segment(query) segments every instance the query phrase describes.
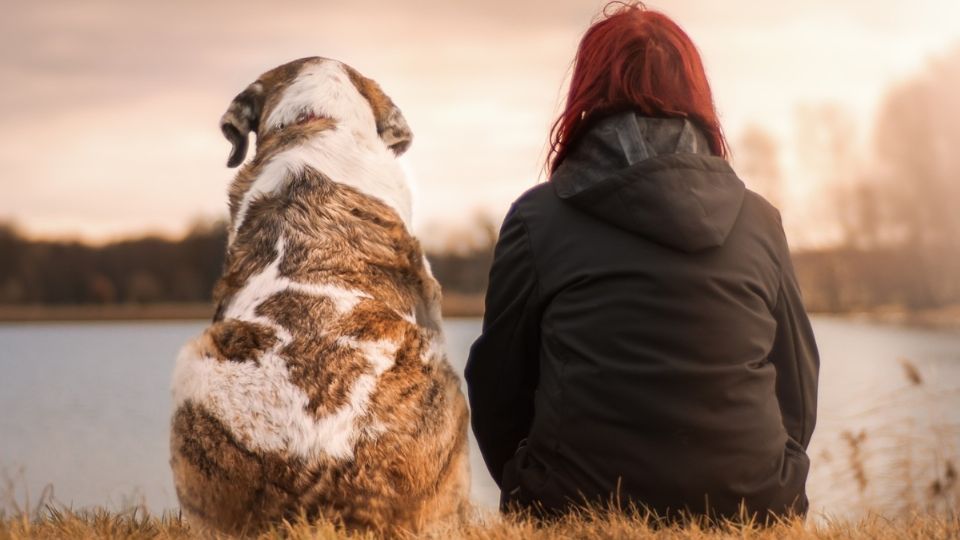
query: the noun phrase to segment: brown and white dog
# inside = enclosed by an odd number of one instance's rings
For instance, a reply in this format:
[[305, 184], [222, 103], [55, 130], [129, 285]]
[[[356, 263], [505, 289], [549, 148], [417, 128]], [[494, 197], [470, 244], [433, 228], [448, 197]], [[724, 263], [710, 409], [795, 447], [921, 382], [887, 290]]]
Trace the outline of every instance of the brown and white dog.
[[307, 57], [268, 71], [236, 97], [221, 120], [222, 131], [234, 146], [227, 165], [235, 167], [245, 159], [249, 131], [257, 134], [256, 156], [240, 170], [229, 190], [231, 225], [224, 273], [214, 291], [217, 311], [212, 325], [180, 351], [173, 376], [172, 467], [183, 514], [201, 526], [228, 533], [253, 532], [285, 518], [327, 518], [353, 529], [418, 532], [462, 517], [468, 506], [467, 412], [459, 380], [443, 354], [439, 287], [410, 228], [411, 194], [397, 159], [413, 138], [401, 113], [376, 83], [338, 61]]

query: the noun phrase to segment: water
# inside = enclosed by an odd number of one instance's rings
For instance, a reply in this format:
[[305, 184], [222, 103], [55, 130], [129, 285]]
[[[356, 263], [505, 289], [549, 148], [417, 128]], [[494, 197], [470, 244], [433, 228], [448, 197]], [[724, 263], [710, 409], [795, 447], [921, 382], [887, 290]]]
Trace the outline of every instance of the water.
[[[21, 505], [27, 488], [34, 500], [46, 484], [53, 485], [55, 501], [77, 507], [97, 505], [118, 508], [142, 502], [155, 511], [177, 507], [168, 464], [169, 381], [174, 357], [181, 344], [202, 330], [203, 322], [135, 323], [0, 324], [0, 472], [16, 483]], [[819, 422], [810, 450], [813, 466], [808, 489], [814, 511], [846, 516], [871, 508], [890, 511], [911, 498], [922, 499], [948, 459], [956, 458], [960, 442], [960, 334], [864, 323], [830, 318], [815, 318], [814, 324], [822, 356]], [[450, 361], [462, 372], [468, 347], [479, 332], [479, 320], [449, 320], [446, 325]], [[474, 500], [484, 506], [495, 506], [498, 494], [471, 438], [471, 458]], [[923, 383], [913, 385], [905, 374], [903, 359], [916, 366]]]

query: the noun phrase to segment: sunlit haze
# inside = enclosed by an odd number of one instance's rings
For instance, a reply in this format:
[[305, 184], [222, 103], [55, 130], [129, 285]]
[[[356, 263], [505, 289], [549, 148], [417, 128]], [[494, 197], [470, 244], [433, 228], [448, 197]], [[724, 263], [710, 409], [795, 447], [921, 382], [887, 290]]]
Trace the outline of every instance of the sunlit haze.
[[[151, 232], [179, 235], [198, 219], [224, 216], [226, 187], [234, 172], [224, 166], [229, 148], [216, 123], [234, 95], [265, 70], [298, 57], [317, 55], [341, 59], [380, 83], [402, 109], [416, 136], [404, 162], [417, 185], [416, 228], [429, 242], [470, 223], [480, 213], [500, 219], [510, 201], [539, 180], [549, 125], [555, 115], [578, 39], [604, 2], [567, 0], [544, 2], [449, 2], [437, 1], [265, 3], [233, 0], [229, 2], [6, 2], [0, 28], [0, 105], [3, 111], [0, 134], [0, 221], [11, 221], [32, 236], [73, 237], [96, 241]], [[941, 54], [960, 45], [960, 3], [955, 0], [773, 2], [757, 0], [678, 0], [647, 3], [675, 18], [701, 48], [721, 116], [736, 158], [738, 138], [747, 126], [756, 125], [770, 133], [779, 145], [786, 185], [782, 202], [791, 238], [801, 242], [817, 239], [817, 180], [806, 175], [797, 134], [802, 107], [829, 103], [851, 113], [856, 143], [869, 156], [873, 115], [885, 92]]]

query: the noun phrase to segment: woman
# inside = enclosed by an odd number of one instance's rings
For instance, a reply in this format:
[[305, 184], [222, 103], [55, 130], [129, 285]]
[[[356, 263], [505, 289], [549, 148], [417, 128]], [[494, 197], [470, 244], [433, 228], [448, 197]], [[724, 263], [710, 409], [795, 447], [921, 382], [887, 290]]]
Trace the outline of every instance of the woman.
[[664, 14], [631, 5], [623, 5], [587, 30], [578, 50], [566, 107], [554, 126], [549, 164], [550, 181], [526, 192], [514, 203], [504, 221], [491, 270], [482, 335], [472, 347], [466, 369], [474, 431], [489, 470], [502, 489], [502, 508], [518, 505], [552, 514], [588, 502], [634, 503], [663, 515], [700, 514], [711, 516], [805, 514], [805, 484], [809, 463], [805, 452], [814, 428], [819, 358], [812, 330], [805, 314], [777, 210], [741, 182], [726, 160], [726, 147], [699, 54], [687, 35]]

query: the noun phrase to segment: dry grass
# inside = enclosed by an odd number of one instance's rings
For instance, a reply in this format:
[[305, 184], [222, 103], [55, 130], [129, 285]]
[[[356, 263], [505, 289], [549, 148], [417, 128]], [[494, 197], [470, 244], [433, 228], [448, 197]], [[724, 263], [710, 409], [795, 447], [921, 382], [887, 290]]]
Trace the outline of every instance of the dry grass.
[[[435, 535], [431, 538], [475, 540], [568, 539], [594, 538], [601, 539], [848, 539], [954, 539], [960, 537], [960, 515], [917, 515], [891, 520], [876, 515], [854, 522], [831, 522], [820, 524], [791, 519], [765, 528], [751, 523], [730, 522], [714, 527], [709, 527], [693, 522], [682, 525], [658, 525], [655, 520], [625, 513], [591, 511], [567, 517], [547, 526], [524, 518], [506, 519], [493, 518]], [[115, 539], [174, 539], [210, 537], [191, 530], [177, 515], [156, 517], [139, 510], [116, 513], [99, 510], [75, 513], [67, 510], [46, 509], [39, 517], [17, 516], [0, 519], [0, 540], [47, 538], [66, 539], [106, 538]], [[331, 523], [285, 523], [259, 536], [264, 539], [376, 539], [373, 534], [349, 534]]]

